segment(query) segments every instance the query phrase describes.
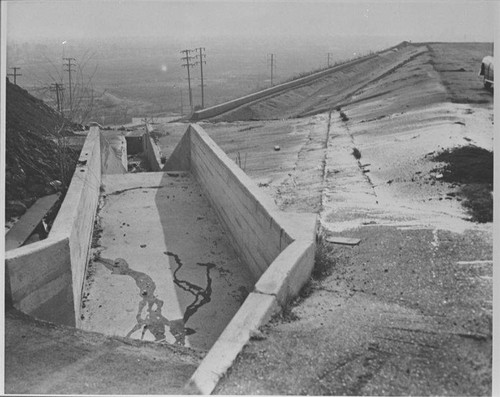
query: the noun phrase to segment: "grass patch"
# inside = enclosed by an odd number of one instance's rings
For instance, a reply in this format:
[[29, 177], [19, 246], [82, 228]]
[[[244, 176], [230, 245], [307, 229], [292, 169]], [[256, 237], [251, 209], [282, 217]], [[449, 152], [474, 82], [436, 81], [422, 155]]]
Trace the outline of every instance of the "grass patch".
[[446, 163], [446, 165], [439, 170], [443, 176], [442, 180], [448, 182], [461, 184], [458, 194], [464, 199], [463, 206], [467, 209], [471, 216], [473, 221], [483, 223], [493, 221], [493, 198], [491, 193], [493, 189], [493, 152], [487, 150], [473, 145], [467, 146], [449, 149], [442, 152], [435, 156], [432, 160]]

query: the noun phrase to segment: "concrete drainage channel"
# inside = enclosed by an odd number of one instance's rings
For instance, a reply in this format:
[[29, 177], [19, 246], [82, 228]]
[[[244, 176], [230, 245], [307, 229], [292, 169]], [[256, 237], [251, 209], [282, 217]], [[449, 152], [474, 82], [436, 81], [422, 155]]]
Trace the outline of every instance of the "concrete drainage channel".
[[[242, 305], [234, 309], [225, 328], [218, 331], [208, 352], [188, 383], [186, 391], [207, 394], [211, 393], [221, 377], [231, 365], [254, 331], [270, 319], [292, 296], [296, 295], [309, 277], [313, 267], [318, 223], [316, 214], [281, 213], [275, 205], [256, 185], [213, 141], [201, 127], [191, 124], [165, 165], [161, 164], [158, 149], [146, 133], [144, 149], [153, 170], [162, 172], [146, 173], [153, 183], [150, 187], [162, 186], [161, 180], [168, 182], [160, 189], [167, 196], [172, 175], [181, 176], [196, 183], [220, 223], [233, 250], [256, 282], [248, 286], [249, 292]], [[88, 275], [90, 244], [99, 200], [102, 195], [118, 193], [122, 190], [119, 186], [130, 175], [126, 174], [125, 141], [114, 142], [96, 127], [92, 127], [86, 140], [69, 190], [47, 239], [6, 252], [6, 297], [14, 307], [36, 318], [81, 328], [87, 328], [85, 308], [81, 304], [85, 299], [85, 281]], [[187, 312], [166, 316], [168, 296], [158, 297], [159, 285], [147, 273], [134, 267], [137, 262], [124, 264], [116, 259], [118, 252], [113, 252], [112, 238], [107, 243], [107, 258], [100, 271], [121, 275], [120, 282], [129, 282], [142, 296], [138, 312], [130, 311], [133, 318], [146, 307], [150, 312], [147, 318], [159, 317], [157, 308], [171, 329], [181, 320], [185, 340], [187, 334], [185, 325]], [[175, 286], [184, 285], [201, 294], [192, 302], [198, 311], [213, 281], [211, 273], [217, 265], [214, 260], [197, 262], [206, 272], [206, 279], [197, 284], [184, 283], [178, 272], [183, 262], [183, 253], [168, 249], [159, 253], [164, 261], [168, 259], [172, 272], [170, 294], [175, 294]], [[164, 207], [145, 204], [137, 208], [152, 207], [151, 222], [157, 217], [168, 217], [169, 206]], [[130, 252], [147, 257], [141, 246], [149, 243], [145, 235], [144, 241], [138, 247], [131, 247]], [[144, 326], [144, 317], [128, 332], [132, 334]], [[171, 332], [174, 344], [183, 338], [175, 338], [176, 332]], [[136, 189], [146, 197], [148, 188]], [[137, 298], [135, 293], [133, 306], [136, 310]], [[160, 195], [156, 194], [154, 199], [158, 203]], [[141, 204], [141, 198], [134, 201]]]

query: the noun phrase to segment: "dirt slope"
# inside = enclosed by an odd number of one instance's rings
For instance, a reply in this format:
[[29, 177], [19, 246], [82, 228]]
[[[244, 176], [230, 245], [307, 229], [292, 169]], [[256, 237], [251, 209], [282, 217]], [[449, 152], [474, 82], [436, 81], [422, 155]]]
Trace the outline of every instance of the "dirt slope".
[[[446, 98], [457, 103], [491, 103], [492, 99], [477, 83], [478, 66], [483, 56], [491, 51], [491, 44], [485, 43], [420, 43], [412, 44], [405, 42], [391, 50], [381, 52], [354, 65], [340, 70], [305, 86], [283, 92], [272, 97], [242, 106], [234, 110], [213, 118], [212, 121], [229, 121], [262, 120], [302, 117], [328, 111], [332, 109], [352, 102], [351, 96], [370, 84], [391, 74], [397, 69], [424, 53], [428, 58], [428, 65], [434, 67], [439, 73], [439, 81], [447, 90]], [[408, 88], [412, 83], [412, 76], [398, 82]], [[441, 98], [427, 98], [431, 101]], [[377, 96], [384, 92], [379, 90]]]
[[6, 221], [13, 216], [20, 215], [40, 197], [53, 191], [49, 183], [54, 180], [68, 183], [78, 155], [62, 144], [56, 144], [52, 139], [61, 138], [73, 135], [72, 130], [82, 128], [71, 123], [41, 101], [30, 95], [27, 91], [16, 85], [12, 84], [7, 79], [6, 90], [6, 184], [5, 188], [6, 200]]
[[[269, 148], [279, 140], [268, 142], [270, 177], [266, 182], [260, 169], [265, 168], [266, 161], [248, 162], [249, 171], [285, 210], [312, 210], [319, 211], [325, 238], [346, 237], [361, 239], [359, 245], [346, 246], [324, 242], [316, 261], [316, 275], [297, 301], [288, 307], [285, 315], [263, 330], [263, 337], [250, 343], [228, 375], [218, 384], [217, 394], [400, 395], [491, 395], [492, 321], [492, 223], [474, 223], [460, 193], [464, 181], [448, 177], [455, 167], [446, 163], [466, 152], [468, 164], [481, 164], [483, 176], [491, 173], [492, 165], [489, 160], [493, 146], [493, 121], [492, 92], [483, 88], [475, 68], [490, 45], [436, 44], [423, 45], [419, 54], [390, 72], [352, 92], [340, 110], [334, 107], [325, 114], [296, 121], [286, 120], [300, 131], [295, 145], [287, 143], [286, 134], [281, 135], [285, 153], [272, 153]], [[244, 123], [230, 131], [230, 125], [223, 124], [225, 133], [217, 133], [218, 125], [212, 126], [214, 139], [227, 148], [252, 147], [253, 136], [275, 128], [273, 123], [244, 132]], [[273, 164], [280, 155], [288, 166], [273, 168]], [[315, 170], [307, 179], [301, 177], [304, 171]]]
[[100, 334], [80, 331], [72, 328], [36, 321], [16, 311], [8, 310], [6, 315], [5, 336], [6, 340], [5, 353], [5, 393], [10, 394], [139, 394], [179, 394], [188, 378], [194, 371], [200, 360], [200, 355], [188, 349], [116, 337], [106, 337]]

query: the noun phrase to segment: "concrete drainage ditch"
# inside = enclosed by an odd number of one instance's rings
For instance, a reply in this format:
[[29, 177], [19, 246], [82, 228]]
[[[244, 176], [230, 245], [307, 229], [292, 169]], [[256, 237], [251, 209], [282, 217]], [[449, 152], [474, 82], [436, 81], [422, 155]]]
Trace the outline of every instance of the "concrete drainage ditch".
[[[122, 139], [114, 143], [96, 127], [92, 127], [83, 147], [79, 163], [64, 201], [47, 239], [6, 252], [6, 297], [14, 307], [36, 318], [86, 329], [96, 330], [89, 319], [98, 320], [104, 302], [93, 297], [118, 300], [125, 314], [111, 322], [122, 336], [149, 338], [187, 345], [199, 343], [204, 338], [208, 352], [189, 382], [189, 392], [209, 394], [249, 339], [251, 333], [267, 321], [292, 296], [296, 295], [312, 271], [316, 241], [317, 219], [315, 214], [282, 213], [256, 185], [213, 141], [200, 126], [191, 124], [163, 168], [158, 150], [147, 134], [144, 140], [146, 153], [153, 173], [127, 174], [126, 153]], [[99, 248], [89, 261], [94, 223], [100, 198], [109, 201], [100, 210], [109, 212], [104, 225]], [[231, 302], [224, 318], [211, 328], [210, 337], [202, 336], [201, 325], [213, 317], [208, 309], [204, 318], [201, 313], [211, 307], [216, 309]], [[106, 279], [118, 288], [114, 291], [98, 292], [97, 284]], [[131, 192], [130, 207], [111, 204], [112, 199], [124, 197]], [[196, 200], [192, 202], [173, 197], [175, 188]], [[238, 275], [240, 282], [227, 278], [230, 272]], [[86, 281], [93, 266], [93, 283]], [[224, 250], [216, 249], [214, 243], [225, 245]], [[180, 234], [183, 223], [187, 234]], [[193, 208], [206, 210], [202, 215]], [[216, 297], [215, 288], [223, 293]], [[207, 238], [209, 229], [215, 234]], [[207, 219], [207, 223], [200, 227], [200, 222]]]

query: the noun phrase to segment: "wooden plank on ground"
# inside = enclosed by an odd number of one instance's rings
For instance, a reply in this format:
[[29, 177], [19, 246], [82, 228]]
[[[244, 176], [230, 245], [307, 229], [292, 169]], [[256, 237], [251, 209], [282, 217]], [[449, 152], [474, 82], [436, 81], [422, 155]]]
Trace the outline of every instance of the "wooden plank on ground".
[[11, 250], [20, 247], [28, 238], [36, 227], [47, 213], [54, 205], [59, 198], [59, 194], [55, 194], [51, 195], [45, 196], [37, 200], [18, 221], [13, 226], [7, 233], [5, 236], [5, 251]]
[[357, 245], [362, 241], [358, 238], [351, 238], [341, 237], [335, 236], [337, 237], [327, 237], [326, 240], [327, 241], [331, 243], [337, 244], [348, 245]]

